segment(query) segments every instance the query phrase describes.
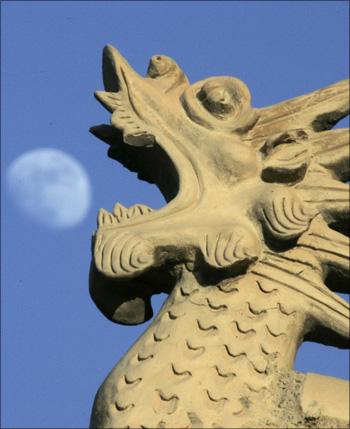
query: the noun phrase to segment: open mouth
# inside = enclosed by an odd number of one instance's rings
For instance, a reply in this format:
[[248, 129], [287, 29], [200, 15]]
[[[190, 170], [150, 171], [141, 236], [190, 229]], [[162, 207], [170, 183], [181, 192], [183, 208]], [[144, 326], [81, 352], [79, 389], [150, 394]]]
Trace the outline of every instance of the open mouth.
[[[97, 137], [110, 145], [108, 155], [121, 163], [130, 170], [137, 173], [139, 178], [157, 186], [168, 203], [176, 198], [177, 204], [170, 204], [166, 211], [176, 210], [187, 206], [195, 193], [197, 174], [191, 161], [191, 155], [186, 147], [181, 147], [183, 139], [178, 137], [178, 130], [173, 122], [182, 123], [183, 119], [176, 112], [180, 104], [179, 97], [171, 99], [171, 94], [159, 84], [159, 74], [163, 70], [172, 72], [174, 68], [160, 64], [162, 57], [157, 55], [157, 66], [161, 69], [158, 74], [152, 73], [152, 77], [143, 77], [136, 73], [116, 49], [110, 46], [105, 46], [103, 56], [103, 80], [106, 91], [98, 91], [94, 94], [104, 107], [111, 112], [111, 125], [101, 125], [92, 127], [90, 131]], [[122, 220], [141, 221], [131, 214], [152, 216], [150, 210], [140, 214], [137, 210], [126, 211], [126, 216]], [[184, 192], [182, 184], [193, 187], [193, 192]], [[184, 84], [182, 78], [179, 84], [181, 89]], [[165, 56], [164, 61], [169, 62], [169, 58]], [[113, 222], [118, 219], [109, 217]], [[161, 74], [161, 78], [167, 77]]]
[[[109, 157], [119, 162], [129, 170], [137, 174], [139, 179], [155, 185], [159, 188], [167, 203], [173, 200], [179, 192], [179, 175], [173, 163], [163, 148], [156, 141], [150, 146], [141, 146], [137, 147], [128, 145], [124, 142], [122, 132], [109, 125], [100, 125], [90, 128], [91, 133], [109, 145], [108, 154]], [[98, 226], [112, 224], [116, 226], [129, 225], [134, 222], [140, 223], [141, 219], [140, 216], [149, 217], [154, 211], [141, 204], [137, 204], [129, 209], [124, 208], [120, 205], [107, 215], [98, 217]], [[108, 213], [103, 208], [101, 213]]]

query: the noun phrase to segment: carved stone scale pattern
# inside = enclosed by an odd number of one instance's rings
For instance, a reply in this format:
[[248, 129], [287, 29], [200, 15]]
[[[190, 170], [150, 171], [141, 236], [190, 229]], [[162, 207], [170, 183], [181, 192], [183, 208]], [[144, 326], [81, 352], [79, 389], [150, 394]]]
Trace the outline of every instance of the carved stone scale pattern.
[[345, 381], [314, 374], [303, 374], [293, 371], [294, 358], [302, 341], [308, 340], [343, 348], [349, 345], [349, 305], [334, 292], [346, 292], [349, 267], [349, 242], [348, 238], [349, 188], [348, 130], [330, 130], [335, 123], [349, 112], [348, 81], [343, 81], [309, 94], [262, 109], [251, 108], [249, 90], [243, 82], [233, 77], [213, 77], [190, 85], [184, 73], [172, 59], [163, 55], [152, 56], [145, 78], [138, 75], [116, 49], [106, 46], [103, 57], [104, 92], [96, 92], [96, 98], [112, 113], [111, 124], [92, 127], [91, 132], [110, 146], [108, 154], [145, 180], [158, 186], [169, 203], [157, 212], [140, 203], [128, 208], [116, 203], [112, 212], [101, 209], [98, 216], [98, 228], [93, 237], [93, 259], [90, 276], [90, 293], [99, 309], [112, 321], [124, 324], [142, 323], [152, 317], [150, 298], [154, 293], [167, 292], [169, 297], [147, 330], [110, 373], [96, 395], [90, 426], [100, 428], [271, 427], [345, 427], [348, 423], [347, 399], [348, 387]]

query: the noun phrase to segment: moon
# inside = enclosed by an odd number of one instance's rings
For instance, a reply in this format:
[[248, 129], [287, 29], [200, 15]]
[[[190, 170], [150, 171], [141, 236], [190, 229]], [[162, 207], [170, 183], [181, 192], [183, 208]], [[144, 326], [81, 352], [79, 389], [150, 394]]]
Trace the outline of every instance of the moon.
[[84, 168], [78, 161], [68, 154], [60, 150], [48, 148], [39, 148], [22, 154], [12, 162], [7, 171], [7, 182], [10, 193], [17, 207], [32, 219], [40, 223], [53, 228], [71, 228], [82, 222], [88, 212], [91, 202], [91, 190], [89, 178]]

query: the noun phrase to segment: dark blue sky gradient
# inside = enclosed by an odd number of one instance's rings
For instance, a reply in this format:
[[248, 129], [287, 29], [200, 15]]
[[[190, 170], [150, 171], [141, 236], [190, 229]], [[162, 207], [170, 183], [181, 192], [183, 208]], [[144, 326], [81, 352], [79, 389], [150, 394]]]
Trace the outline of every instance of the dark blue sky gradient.
[[[93, 98], [93, 91], [102, 89], [101, 56], [103, 46], [109, 42], [118, 48], [138, 72], [145, 73], [150, 56], [163, 53], [172, 57], [183, 67], [192, 82], [214, 75], [233, 75], [245, 81], [250, 88], [255, 106], [260, 107], [317, 89], [347, 77], [349, 70], [348, 3], [344, 1], [273, 2], [189, 2], [3, 1], [2, 6], [2, 175], [13, 160], [26, 151], [40, 147], [58, 148], [77, 158], [89, 173], [93, 194], [92, 208], [84, 222], [74, 229], [63, 231], [51, 230], [30, 221], [13, 206], [4, 188], [2, 196], [2, 428], [87, 427], [93, 398], [102, 380], [147, 326], [127, 327], [115, 325], [102, 316], [92, 302], [88, 293], [88, 277], [91, 233], [95, 229], [97, 212], [100, 206], [110, 210], [117, 201], [127, 206], [140, 202], [159, 209], [165, 202], [155, 187], [137, 180], [136, 176], [106, 157], [106, 146], [87, 132], [90, 126], [108, 121], [109, 115]], [[295, 365], [298, 370], [324, 373], [345, 378], [349, 375], [349, 352], [313, 345], [303, 345]], [[157, 297], [153, 300], [158, 307], [163, 297]]]

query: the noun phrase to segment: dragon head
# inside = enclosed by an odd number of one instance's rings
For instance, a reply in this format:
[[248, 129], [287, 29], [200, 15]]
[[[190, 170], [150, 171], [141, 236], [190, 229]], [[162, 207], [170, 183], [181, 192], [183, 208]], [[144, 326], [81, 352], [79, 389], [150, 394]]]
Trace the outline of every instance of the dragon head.
[[[317, 103], [312, 93], [265, 109], [253, 109], [248, 87], [238, 78], [224, 76], [212, 77], [190, 85], [186, 76], [173, 59], [163, 55], [152, 56], [145, 77], [139, 75], [116, 49], [106, 45], [103, 54], [103, 76], [105, 91], [96, 92], [95, 96], [111, 114], [111, 124], [92, 127], [90, 132], [110, 145], [108, 155], [137, 173], [140, 179], [156, 184], [169, 204], [156, 211], [142, 204], [136, 204], [128, 209], [117, 203], [112, 212], [102, 209], [98, 213], [98, 228], [93, 237], [93, 259], [90, 276], [90, 292], [97, 305], [110, 320], [126, 324], [140, 324], [152, 316], [150, 301], [152, 294], [172, 290], [179, 268], [184, 266], [202, 279], [242, 275], [261, 259], [266, 251], [285, 251], [293, 248], [315, 218], [322, 216], [330, 223], [342, 219], [343, 208], [319, 201], [312, 201], [311, 174], [321, 174], [324, 180], [335, 180], [333, 171], [341, 165], [344, 171], [343, 154], [330, 167], [321, 155], [318, 133], [345, 115], [344, 94], [329, 110], [329, 103], [322, 103], [322, 93]], [[335, 98], [347, 89], [342, 82], [326, 89]], [[311, 99], [306, 115], [300, 115], [307, 100]]]

